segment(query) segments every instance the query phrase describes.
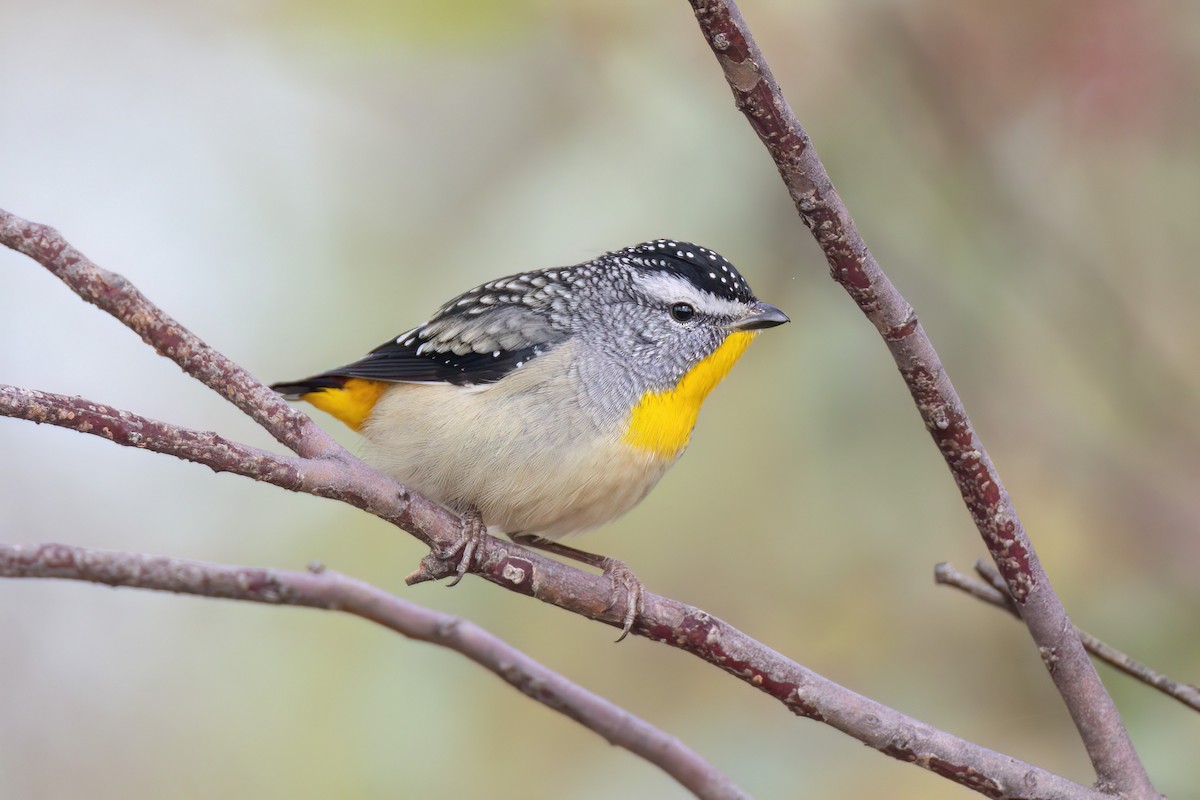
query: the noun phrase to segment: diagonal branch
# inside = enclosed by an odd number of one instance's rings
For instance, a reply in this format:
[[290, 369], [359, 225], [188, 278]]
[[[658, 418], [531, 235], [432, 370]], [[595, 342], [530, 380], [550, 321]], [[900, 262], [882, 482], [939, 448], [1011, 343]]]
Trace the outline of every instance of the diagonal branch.
[[141, 337], [144, 342], [240, 409], [291, 450], [303, 456], [341, 456], [346, 451], [305, 415], [294, 410], [280, 397], [239, 366], [201, 340], [147, 298], [123, 276], [101, 268], [72, 246], [54, 228], [25, 220], [0, 209], [0, 240], [7, 246], [32, 258], [65, 283], [83, 299], [110, 314]]
[[[777, 699], [792, 712], [829, 725], [896, 759], [912, 762], [993, 798], [1098, 799], [1104, 795], [1061, 777], [940, 731], [882, 704], [859, 695], [790, 660], [737, 629], [695, 607], [648, 592], [633, 632], [687, 651]], [[232, 442], [212, 433], [192, 431], [81, 399], [4, 386], [0, 390], [0, 415], [62, 426], [124, 444], [176, 456], [289, 489], [341, 500], [398, 525], [440, 553], [456, 542], [462, 520], [418, 494], [409, 491], [339, 448], [312, 447], [318, 457], [283, 457]], [[491, 537], [484, 537], [469, 569], [496, 584], [615, 626], [623, 621], [623, 609], [610, 607], [611, 587], [609, 580]], [[140, 331], [163, 353], [156, 331], [182, 337], [182, 348], [194, 353], [207, 347], [189, 332], [139, 316], [160, 313], [124, 279], [96, 268], [55, 232], [0, 210], [0, 242], [15, 248], [37, 239], [33, 257], [55, 268], [67, 252], [72, 269], [57, 272], [71, 288], [105, 297], [105, 309], [114, 309], [119, 320]], [[305, 451], [310, 421], [259, 412], [251, 415], [269, 425], [293, 426], [298, 449]], [[426, 578], [452, 574], [455, 566], [444, 559], [425, 558]], [[241, 383], [250, 381], [256, 397], [258, 383], [240, 368], [225, 360], [224, 369]], [[139, 309], [137, 320], [121, 316], [130, 308]]]
[[277, 605], [303, 606], [352, 614], [412, 638], [454, 650], [487, 669], [530, 698], [578, 722], [608, 740], [659, 767], [698, 797], [713, 800], [743, 800], [749, 796], [681, 741], [605, 699], [572, 682], [473, 623], [404, 601], [372, 585], [326, 570], [308, 573], [222, 565], [196, 561], [50, 544], [29, 547], [0, 543], [0, 578], [56, 578]]
[[[1076, 632], [1088, 652], [1118, 670], [1195, 710], [1200, 712], [1200, 687], [1175, 681], [1143, 664], [1122, 651], [1109, 645], [1088, 632], [1076, 627]], [[1003, 580], [998, 587], [991, 582], [991, 577], [1000, 578], [990, 567], [981, 562], [976, 564], [976, 569], [988, 582], [982, 582], [963, 574], [944, 561], [935, 566], [935, 582], [955, 588], [984, 602], [1007, 612], [1015, 618], [1021, 618], [1006, 590], [1002, 592]]]
[[689, 0], [701, 29], [723, 70], [738, 106], [770, 153], [800, 215], [827, 257], [831, 273], [882, 335], [930, 433], [948, 465], [970, 513], [1007, 585], [1081, 736], [1102, 787], [1124, 796], [1158, 797], [1112, 701], [1105, 690], [1039, 560], [996, 471], [913, 308], [889, 280], [867, 248], [798, 119], [789, 106], [733, 0]]
[[[108, 439], [114, 443], [162, 453], [204, 465], [218, 472], [227, 472], [270, 483], [284, 489], [340, 500], [402, 527], [435, 550], [453, 545], [460, 531], [458, 517], [388, 478], [354, 457], [329, 459], [282, 456], [235, 442], [211, 432], [195, 431], [83, 399], [0, 384], [0, 415], [67, 428]], [[487, 535], [477, 549], [470, 571], [510, 590], [529, 595], [598, 621], [619, 625], [623, 619], [623, 610], [610, 608], [611, 591], [608, 579]], [[430, 579], [455, 573], [455, 564], [435, 557], [427, 559]], [[646, 613], [643, 622], [668, 635], [672, 624], [662, 615]], [[687, 607], [657, 596], [650, 596], [677, 618]]]

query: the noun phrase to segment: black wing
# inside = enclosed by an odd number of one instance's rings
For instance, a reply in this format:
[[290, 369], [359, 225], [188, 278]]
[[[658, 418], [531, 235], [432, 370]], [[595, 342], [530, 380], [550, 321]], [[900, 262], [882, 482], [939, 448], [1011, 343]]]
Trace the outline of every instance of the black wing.
[[385, 343], [358, 361], [324, 374], [331, 377], [356, 378], [393, 382], [445, 382], [461, 385], [468, 385], [494, 382], [549, 349], [548, 345], [534, 345], [514, 350], [495, 350], [481, 353], [472, 351], [459, 355], [450, 350], [439, 350], [429, 346], [428, 340], [417, 339], [410, 344], [405, 344], [419, 334], [415, 332], [404, 339], [399, 338]]
[[566, 338], [566, 332], [553, 324], [551, 310], [522, 299], [535, 296], [524, 292], [523, 281], [536, 277], [536, 272], [489, 283], [452, 300], [427, 322], [381, 345], [359, 360], [301, 381], [273, 385], [275, 390], [292, 397], [321, 388], [340, 388], [349, 377], [394, 382], [470, 385], [492, 383], [553, 348]]

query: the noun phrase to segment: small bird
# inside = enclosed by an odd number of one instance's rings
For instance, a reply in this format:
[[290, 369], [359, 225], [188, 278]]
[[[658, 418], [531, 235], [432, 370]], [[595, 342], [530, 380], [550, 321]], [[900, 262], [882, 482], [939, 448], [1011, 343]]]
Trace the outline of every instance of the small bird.
[[532, 271], [493, 280], [451, 299], [426, 321], [388, 341], [355, 362], [300, 380], [271, 386], [290, 400], [303, 399], [360, 432], [367, 441], [364, 458], [386, 474], [468, 519], [456, 581], [468, 570], [476, 539], [486, 530], [604, 569], [613, 581], [615, 603], [618, 582], [629, 591], [623, 637], [635, 620], [642, 586], [623, 563], [553, 541], [607, 523], [635, 507], [685, 451], [703, 401], [760, 331], [790, 321], [780, 309], [758, 300], [735, 266], [714, 251], [686, 242], [660, 239], [607, 253], [578, 265]]

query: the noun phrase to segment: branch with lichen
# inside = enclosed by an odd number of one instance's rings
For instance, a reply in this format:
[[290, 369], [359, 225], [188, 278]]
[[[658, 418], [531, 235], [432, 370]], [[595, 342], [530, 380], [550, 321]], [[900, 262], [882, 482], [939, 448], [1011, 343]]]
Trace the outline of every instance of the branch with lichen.
[[689, 0], [698, 23], [731, 88], [737, 105], [769, 152], [801, 218], [825, 253], [832, 275], [877, 329], [890, 351], [929, 432], [947, 464], [971, 516], [1006, 584], [1086, 747], [1100, 786], [1123, 797], [1159, 798], [1135, 750], [1114, 703], [1104, 687], [1039, 560], [1005, 488], [914, 309], [885, 274], [865, 244], [803, 127], [787, 102], [734, 0]]
[[[1122, 651], [1106, 643], [1088, 632], [1076, 627], [1076, 632], [1087, 651], [1097, 658], [1118, 670], [1195, 710], [1200, 712], [1200, 687], [1178, 682], [1138, 661]], [[1001, 577], [988, 565], [983, 562], [977, 562], [974, 567], [983, 580], [974, 579], [958, 571], [950, 564], [943, 562], [935, 566], [935, 583], [949, 586], [1006, 612], [1016, 619], [1020, 620], [1020, 615]]]

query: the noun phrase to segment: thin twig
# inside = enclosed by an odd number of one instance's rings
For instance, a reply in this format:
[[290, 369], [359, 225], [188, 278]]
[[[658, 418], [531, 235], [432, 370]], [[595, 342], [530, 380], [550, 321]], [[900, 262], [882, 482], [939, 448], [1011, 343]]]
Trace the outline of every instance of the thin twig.
[[1064, 609], [1038, 559], [1004, 487], [913, 308], [890, 281], [870, 253], [801, 124], [789, 106], [733, 0], [690, 0], [701, 30], [723, 70], [739, 108], [770, 153], [802, 219], [826, 255], [832, 274], [883, 336], [930, 433], [948, 465], [972, 517], [1006, 583], [1082, 738], [1102, 787], [1127, 797], [1158, 798], [1115, 707], [1077, 636]]
[[1020, 617], [1019, 610], [1009, 592], [1003, 577], [993, 566], [988, 564], [981, 559], [977, 559], [973, 566], [978, 575], [999, 594], [1005, 598], [1005, 603], [1018, 618]]
[[[723, 621], [693, 606], [648, 592], [632, 632], [684, 650], [728, 672], [784, 704], [793, 713], [825, 723], [890, 756], [916, 764], [993, 798], [1101, 799], [1103, 794], [1054, 774], [951, 735], [851, 691], [790, 660]], [[0, 389], [0, 414], [67, 427], [129, 445], [177, 456], [290, 489], [341, 500], [395, 523], [438, 551], [457, 540], [461, 521], [454, 515], [372, 469], [339, 448], [313, 447], [318, 456], [296, 459], [274, 455], [203, 432], [191, 431], [81, 399], [5, 386]], [[614, 626], [621, 625], [624, 608], [610, 607], [611, 585], [607, 579], [486, 535], [479, 544], [469, 570], [496, 584]], [[69, 251], [71, 268], [55, 272], [76, 292], [78, 275], [99, 274], [98, 293], [118, 296], [105, 301], [120, 321], [147, 331], [145, 337], [162, 352], [155, 337], [160, 329], [182, 338], [184, 348], [204, 346], [191, 332], [123, 318], [129, 306], [120, 299], [135, 289], [126, 281], [93, 265], [66, 244], [58, 233], [0, 210], [0, 242], [54, 263]], [[434, 557], [425, 557], [423, 578], [436, 578], [454, 574], [454, 563]], [[286, 420], [284, 424], [300, 426], [296, 436], [310, 442], [309, 424]], [[146, 301], [133, 306], [148, 314], [162, 313]], [[243, 380], [255, 380], [230, 361], [227, 367]], [[115, 281], [105, 289], [106, 275]]]
[[[1107, 644], [1093, 635], [1077, 627], [1076, 632], [1088, 652], [1118, 670], [1153, 688], [1195, 710], [1200, 712], [1200, 687], [1175, 681], [1139, 662], [1127, 654]], [[935, 583], [956, 588], [988, 604], [1006, 611], [1019, 620], [1019, 614], [1006, 592], [1002, 593], [995, 583], [997, 579], [1003, 587], [1003, 580], [988, 563], [977, 562], [975, 568], [987, 582], [981, 582], [958, 571], [951, 565], [943, 562], [935, 566]]]
[[731, 800], [749, 798], [731, 780], [680, 741], [620, 707], [574, 683], [471, 622], [410, 603], [369, 584], [326, 570], [307, 573], [225, 565], [189, 560], [51, 544], [32, 546], [0, 544], [0, 578], [56, 578], [261, 603], [300, 606], [346, 612], [376, 623], [410, 638], [452, 649], [484, 667], [527, 696], [587, 727], [608, 741], [656, 765], [698, 797], [714, 800]]
[[941, 562], [934, 566], [935, 583], [956, 588], [984, 602], [1002, 609], [1020, 621], [1020, 615], [1007, 592], [1003, 592], [991, 585], [972, 578], [960, 572], [947, 562]]

